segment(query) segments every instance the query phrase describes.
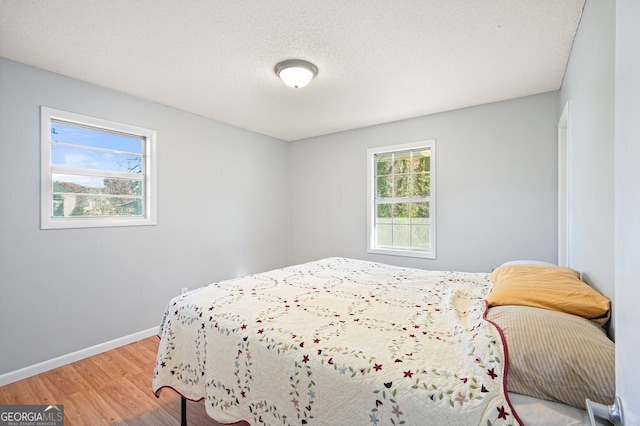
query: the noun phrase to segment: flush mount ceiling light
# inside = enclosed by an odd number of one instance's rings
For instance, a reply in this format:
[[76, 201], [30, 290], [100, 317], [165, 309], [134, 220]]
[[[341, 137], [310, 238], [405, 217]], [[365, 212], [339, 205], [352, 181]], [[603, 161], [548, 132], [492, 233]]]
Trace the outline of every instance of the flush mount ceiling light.
[[294, 60], [286, 60], [277, 64], [275, 67], [275, 73], [282, 79], [284, 83], [293, 88], [300, 88], [306, 86], [318, 72], [317, 67], [309, 62], [302, 60], [292, 59]]

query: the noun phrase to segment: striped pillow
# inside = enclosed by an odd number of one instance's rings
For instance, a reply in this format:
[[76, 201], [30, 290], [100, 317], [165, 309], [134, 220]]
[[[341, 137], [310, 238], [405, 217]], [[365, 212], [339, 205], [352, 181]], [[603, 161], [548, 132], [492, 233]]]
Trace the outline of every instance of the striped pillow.
[[522, 306], [499, 306], [488, 309], [486, 317], [500, 328], [505, 338], [508, 354], [508, 366], [507, 387], [509, 391], [547, 400], [560, 402], [580, 408], [585, 408], [585, 398], [607, 405], [614, 403], [615, 387], [614, 343], [608, 339], [603, 330], [585, 318], [565, 313], [545, 309]]

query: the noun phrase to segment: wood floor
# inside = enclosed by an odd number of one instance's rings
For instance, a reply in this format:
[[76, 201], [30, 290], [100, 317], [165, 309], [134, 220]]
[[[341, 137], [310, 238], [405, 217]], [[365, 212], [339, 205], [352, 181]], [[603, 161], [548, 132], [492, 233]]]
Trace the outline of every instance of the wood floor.
[[[19, 381], [0, 388], [0, 405], [45, 404], [64, 404], [65, 426], [80, 425], [180, 425], [180, 395], [169, 389], [162, 390], [160, 398], [156, 398], [151, 389], [151, 381], [159, 340], [155, 336]], [[188, 426], [219, 425], [205, 414], [204, 401], [196, 402], [188, 401]]]

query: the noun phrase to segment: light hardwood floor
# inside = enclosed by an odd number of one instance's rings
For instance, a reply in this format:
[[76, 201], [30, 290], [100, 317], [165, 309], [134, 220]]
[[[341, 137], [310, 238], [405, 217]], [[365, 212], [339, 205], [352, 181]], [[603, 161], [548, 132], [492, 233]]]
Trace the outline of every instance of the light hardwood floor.
[[[64, 404], [65, 426], [81, 425], [180, 425], [180, 396], [170, 389], [163, 390], [160, 398], [156, 398], [151, 389], [151, 382], [159, 339], [154, 336], [8, 385], [0, 387], [0, 405], [45, 404]], [[219, 425], [205, 414], [204, 401], [196, 402], [188, 401], [188, 426]]]

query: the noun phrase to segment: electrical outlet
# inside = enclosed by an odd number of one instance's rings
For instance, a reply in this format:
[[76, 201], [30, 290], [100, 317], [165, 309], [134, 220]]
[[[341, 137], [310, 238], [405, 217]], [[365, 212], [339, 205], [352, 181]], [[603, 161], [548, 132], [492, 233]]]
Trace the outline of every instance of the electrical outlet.
[[189, 291], [188, 287], [182, 287], [181, 290], [181, 294], [184, 294], [188, 292]]

